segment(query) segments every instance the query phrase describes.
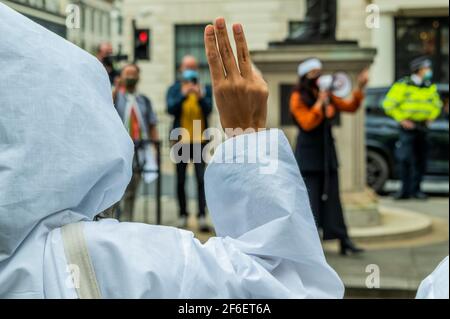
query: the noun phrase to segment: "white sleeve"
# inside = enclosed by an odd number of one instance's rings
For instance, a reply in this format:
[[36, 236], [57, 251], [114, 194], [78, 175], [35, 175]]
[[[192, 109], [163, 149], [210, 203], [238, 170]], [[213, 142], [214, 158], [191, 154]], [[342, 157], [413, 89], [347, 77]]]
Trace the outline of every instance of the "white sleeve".
[[[207, 202], [218, 236], [203, 244], [193, 238], [192, 233], [172, 228], [150, 226], [139, 224], [122, 224], [111, 222], [90, 223], [86, 228], [87, 240], [103, 295], [107, 298], [331, 298], [342, 298], [344, 293], [342, 282], [325, 259], [311, 211], [306, 189], [287, 139], [281, 131], [275, 130], [231, 138], [219, 147], [208, 167], [205, 177]], [[252, 158], [252, 152], [256, 152], [256, 162]], [[251, 160], [242, 160], [249, 156]]]
[[418, 290], [416, 298], [419, 299], [449, 299], [449, 257], [446, 257], [439, 265], [430, 276], [427, 277], [421, 284]]

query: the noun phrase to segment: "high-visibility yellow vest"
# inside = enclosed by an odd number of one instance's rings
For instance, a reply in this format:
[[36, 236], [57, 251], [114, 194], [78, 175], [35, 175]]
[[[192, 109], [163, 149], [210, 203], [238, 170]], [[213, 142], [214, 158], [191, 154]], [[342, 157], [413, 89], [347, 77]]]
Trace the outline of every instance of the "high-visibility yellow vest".
[[441, 113], [443, 105], [436, 85], [431, 85], [417, 86], [409, 77], [399, 81], [392, 86], [383, 103], [383, 107], [387, 115], [399, 122], [406, 120], [411, 120], [417, 122], [435, 120]]

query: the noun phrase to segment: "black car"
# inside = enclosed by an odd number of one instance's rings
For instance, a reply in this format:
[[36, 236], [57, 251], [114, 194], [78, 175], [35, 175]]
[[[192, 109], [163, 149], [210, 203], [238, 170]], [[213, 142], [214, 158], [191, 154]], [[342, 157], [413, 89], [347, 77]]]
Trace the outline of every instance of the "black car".
[[[367, 164], [367, 184], [377, 192], [382, 192], [386, 182], [389, 180], [394, 180], [398, 179], [398, 165], [396, 165], [395, 152], [396, 144], [399, 138], [399, 124], [385, 114], [382, 105], [389, 88], [385, 87], [382, 88], [372, 88], [367, 90], [365, 102], [366, 116], [366, 120], [365, 124], [366, 128]], [[444, 178], [448, 179], [449, 171], [449, 131], [448, 108], [444, 108], [441, 117], [430, 125], [429, 140], [428, 165], [427, 164], [426, 178], [435, 177]], [[449, 89], [449, 85], [439, 85], [439, 91], [444, 102], [448, 107]]]

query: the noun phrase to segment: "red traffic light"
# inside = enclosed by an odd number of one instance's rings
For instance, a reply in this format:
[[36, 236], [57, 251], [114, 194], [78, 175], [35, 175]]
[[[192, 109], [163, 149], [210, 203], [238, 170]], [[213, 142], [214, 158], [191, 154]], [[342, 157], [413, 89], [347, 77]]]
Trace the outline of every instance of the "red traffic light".
[[149, 29], [135, 29], [134, 32], [134, 61], [145, 60], [150, 60], [150, 42], [151, 38], [150, 37], [151, 33]]
[[148, 32], [144, 31], [141, 31], [138, 36], [140, 42], [143, 43], [147, 43], [148, 39], [149, 41], [149, 36]]

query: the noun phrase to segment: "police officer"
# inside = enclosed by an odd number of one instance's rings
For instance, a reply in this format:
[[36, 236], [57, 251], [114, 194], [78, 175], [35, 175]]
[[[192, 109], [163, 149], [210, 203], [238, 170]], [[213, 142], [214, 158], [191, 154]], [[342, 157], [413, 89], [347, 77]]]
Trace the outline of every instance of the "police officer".
[[421, 190], [420, 186], [426, 169], [427, 149], [427, 137], [428, 125], [440, 115], [442, 107], [442, 102], [436, 86], [431, 82], [433, 78], [432, 61], [425, 57], [415, 59], [411, 62], [410, 67], [412, 74], [394, 84], [388, 94], [383, 104], [384, 109], [386, 113], [400, 124], [400, 139], [397, 145], [396, 153], [400, 169], [400, 175], [402, 183], [402, 188], [395, 196], [396, 199], [407, 199], [412, 197], [418, 199], [426, 199], [427, 197]]

